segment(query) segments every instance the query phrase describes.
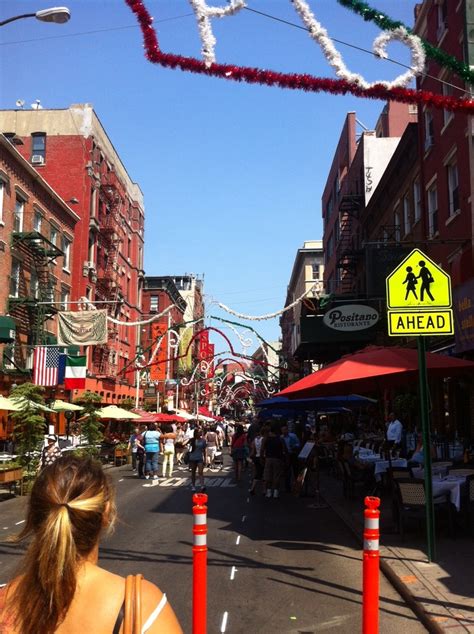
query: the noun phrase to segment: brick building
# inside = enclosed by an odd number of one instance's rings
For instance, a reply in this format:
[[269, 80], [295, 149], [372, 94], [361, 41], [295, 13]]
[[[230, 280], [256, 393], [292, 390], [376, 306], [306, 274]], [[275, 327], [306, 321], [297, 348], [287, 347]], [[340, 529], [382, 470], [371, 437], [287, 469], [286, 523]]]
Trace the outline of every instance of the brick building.
[[31, 375], [34, 345], [53, 344], [56, 340], [56, 324], [55, 315], [60, 308], [68, 304], [72, 291], [71, 248], [76, 224], [80, 219], [76, 213], [44, 179], [7, 138], [0, 134], [0, 274], [4, 282], [0, 287], [0, 341], [3, 345], [3, 362], [0, 374], [0, 393], [8, 393], [12, 384], [31, 380]]
[[[84, 104], [56, 110], [26, 110], [0, 111], [0, 130], [19, 141], [18, 150], [23, 156], [59, 194], [63, 199], [75, 204], [74, 208], [80, 219], [77, 223], [69, 246], [71, 259], [71, 288], [68, 309], [74, 310], [83, 297], [99, 308], [106, 308], [110, 316], [125, 322], [139, 320], [144, 273], [143, 268], [144, 216], [143, 197], [138, 185], [133, 182], [91, 105]], [[103, 398], [103, 402], [118, 403], [125, 397], [136, 396], [133, 387], [134, 375], [121, 372], [135, 356], [139, 340], [139, 327], [129, 327], [113, 324], [110, 320], [107, 345], [88, 347], [88, 376], [86, 388], [98, 392]]]
[[147, 320], [171, 306], [174, 307], [164, 315], [141, 328], [141, 345], [146, 362], [155, 362], [150, 366], [146, 379], [147, 386], [145, 396], [148, 401], [155, 400], [158, 404], [165, 405], [171, 408], [171, 397], [175, 396], [176, 390], [174, 382], [178, 380], [178, 369], [179, 361], [176, 357], [176, 348], [172, 346], [177, 340], [184, 321], [184, 316], [187, 304], [179, 292], [172, 278], [168, 276], [145, 277], [142, 299], [143, 320]]

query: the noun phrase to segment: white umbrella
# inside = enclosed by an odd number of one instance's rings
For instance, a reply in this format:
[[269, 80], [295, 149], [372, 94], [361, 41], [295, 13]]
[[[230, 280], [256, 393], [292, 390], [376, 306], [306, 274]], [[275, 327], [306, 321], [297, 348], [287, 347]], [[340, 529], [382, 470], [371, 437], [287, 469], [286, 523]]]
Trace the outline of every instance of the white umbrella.
[[55, 413], [55, 411], [47, 406], [22, 397], [20, 398], [11, 397], [11, 401], [18, 407], [18, 411], [23, 409], [27, 407], [32, 407], [30, 408], [35, 409], [46, 412]]
[[11, 400], [10, 399], [0, 395], [0, 410], [11, 411], [17, 411], [21, 409], [21, 407], [16, 403], [15, 403]]
[[141, 416], [132, 412], [119, 407], [115, 405], [110, 405], [96, 411], [100, 418], [107, 419], [132, 420], [141, 418]]
[[57, 412], [72, 411], [80, 411], [84, 410], [84, 407], [67, 402], [65, 401], [57, 400], [52, 404], [52, 409]]
[[192, 415], [187, 412], [183, 410], [175, 409], [174, 412], [179, 416], [185, 419], [185, 420], [189, 420], [196, 419], [196, 415]]

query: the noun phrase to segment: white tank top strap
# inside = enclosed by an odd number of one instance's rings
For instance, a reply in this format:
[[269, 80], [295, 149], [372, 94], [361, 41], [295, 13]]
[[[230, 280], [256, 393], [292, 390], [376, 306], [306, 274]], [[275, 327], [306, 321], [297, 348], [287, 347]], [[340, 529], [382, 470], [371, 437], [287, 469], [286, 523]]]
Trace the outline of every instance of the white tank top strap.
[[154, 623], [165, 606], [167, 602], [166, 594], [163, 594], [159, 603], [155, 609], [150, 615], [142, 627], [142, 634], [145, 634]]

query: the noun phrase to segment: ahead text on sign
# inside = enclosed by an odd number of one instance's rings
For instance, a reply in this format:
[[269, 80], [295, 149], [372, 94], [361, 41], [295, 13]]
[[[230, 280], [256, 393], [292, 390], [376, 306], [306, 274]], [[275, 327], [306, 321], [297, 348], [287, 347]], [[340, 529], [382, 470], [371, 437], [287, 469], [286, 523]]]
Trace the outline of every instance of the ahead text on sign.
[[454, 334], [453, 321], [453, 314], [452, 310], [443, 310], [441, 311], [418, 311], [414, 312], [402, 311], [388, 311], [388, 317], [389, 335], [394, 336], [427, 335], [444, 334]]

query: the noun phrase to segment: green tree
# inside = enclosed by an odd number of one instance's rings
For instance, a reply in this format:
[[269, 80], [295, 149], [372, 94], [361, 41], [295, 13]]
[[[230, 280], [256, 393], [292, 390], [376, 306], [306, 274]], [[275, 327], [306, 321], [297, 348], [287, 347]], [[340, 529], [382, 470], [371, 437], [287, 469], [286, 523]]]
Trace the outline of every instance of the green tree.
[[121, 407], [126, 410], [129, 411], [133, 409], [135, 405], [135, 400], [130, 397], [126, 397], [128, 398], [123, 399], [121, 403]]
[[90, 453], [95, 454], [99, 453], [95, 449], [95, 445], [100, 444], [103, 440], [103, 423], [97, 411], [98, 407], [101, 403], [101, 397], [95, 393], [90, 391], [86, 391], [80, 396], [74, 402], [83, 406], [84, 410], [81, 419], [81, 432], [86, 438], [88, 443], [93, 449]]
[[12, 389], [9, 396], [14, 399], [20, 407], [20, 410], [12, 412], [11, 416], [14, 423], [14, 435], [20, 460], [22, 464], [27, 465], [29, 472], [34, 463], [32, 453], [41, 449], [42, 442], [47, 429], [47, 427], [44, 416], [41, 412], [41, 406], [45, 406], [44, 395], [44, 388], [28, 382], [17, 386]]

